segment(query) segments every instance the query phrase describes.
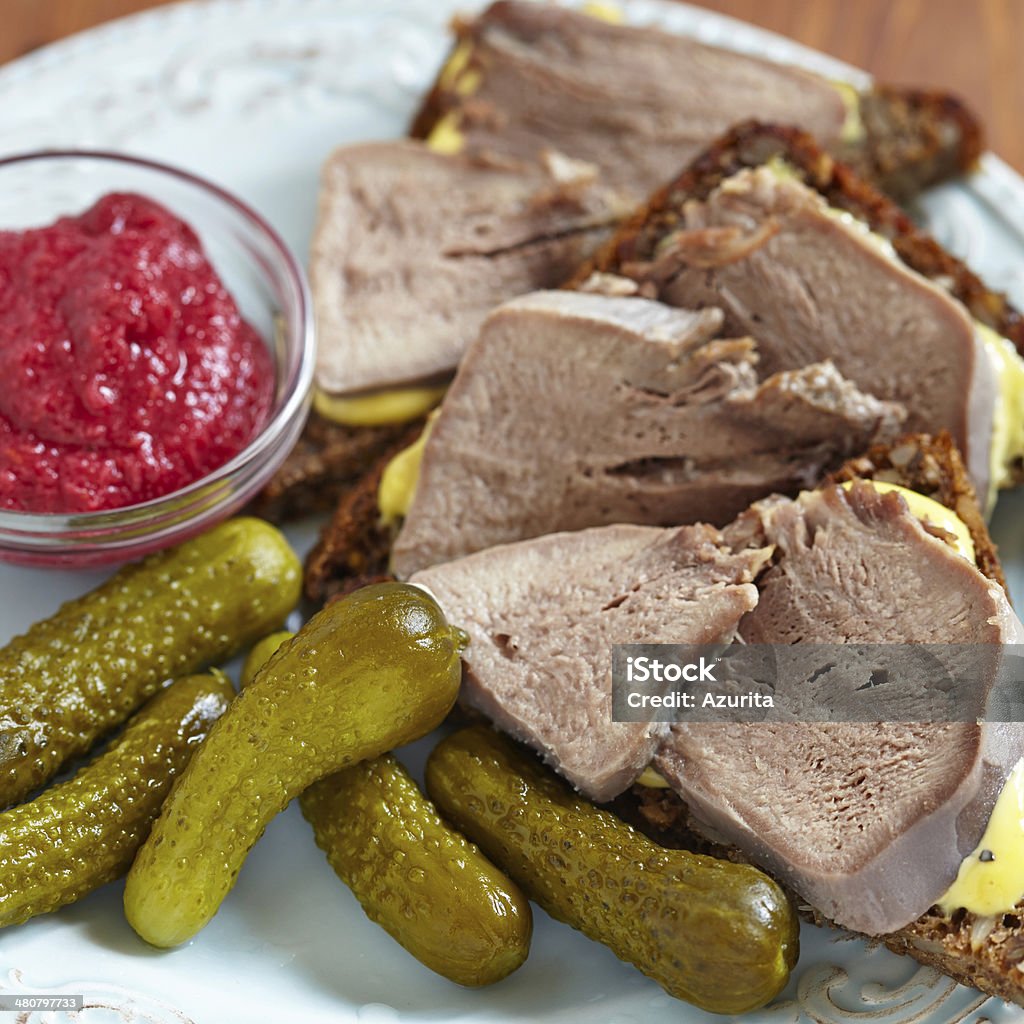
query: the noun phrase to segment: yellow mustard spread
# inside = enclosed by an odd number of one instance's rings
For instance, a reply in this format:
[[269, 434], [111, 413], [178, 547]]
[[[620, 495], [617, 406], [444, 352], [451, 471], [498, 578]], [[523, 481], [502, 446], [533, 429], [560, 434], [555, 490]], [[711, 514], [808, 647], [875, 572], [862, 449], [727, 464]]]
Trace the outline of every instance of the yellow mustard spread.
[[582, 12], [597, 19], [612, 24], [623, 24], [624, 16], [620, 7], [605, 0], [589, 0], [580, 7]]
[[438, 78], [438, 85], [441, 89], [457, 91], [460, 75], [467, 69], [472, 51], [472, 46], [468, 40], [460, 40], [440, 72]]
[[458, 126], [458, 112], [453, 110], [442, 116], [435, 124], [427, 138], [426, 143], [431, 150], [444, 155], [453, 155], [461, 152], [465, 142], [465, 138]]
[[[482, 78], [479, 70], [470, 68], [469, 64], [472, 53], [472, 45], [467, 39], [458, 43], [439, 74], [438, 85], [441, 89], [463, 97], [471, 96], [479, 87]], [[453, 109], [442, 115], [436, 122], [426, 138], [426, 144], [431, 150], [444, 155], [453, 155], [462, 151], [466, 140], [459, 126], [459, 110]]]
[[660, 773], [655, 770], [652, 766], [648, 765], [636, 780], [636, 784], [651, 788], [659, 788], [663, 789], [670, 788], [669, 784]]
[[407, 422], [425, 413], [440, 402], [445, 392], [446, 387], [416, 387], [376, 392], [371, 394], [352, 396], [336, 396], [317, 390], [314, 395], [314, 407], [321, 416], [334, 422], [354, 426], [374, 426]]
[[832, 80], [832, 84], [839, 93], [846, 111], [846, 116], [840, 134], [840, 140], [845, 143], [857, 143], [866, 137], [866, 129], [861, 115], [860, 100], [860, 95], [857, 89], [849, 83], [837, 80]]
[[[457, 45], [438, 75], [438, 85], [441, 89], [465, 98], [473, 95], [479, 88], [482, 81], [481, 70], [469, 66], [472, 53], [472, 43], [468, 40], [462, 40]], [[459, 111], [451, 110], [438, 119], [425, 140], [427, 145], [436, 152], [448, 155], [456, 154], [464, 150], [465, 138], [459, 126]], [[622, 10], [616, 5], [605, 0], [591, 0], [580, 7], [583, 13], [611, 24], [621, 24], [624, 20]]]
[[387, 526], [396, 526], [407, 514], [414, 496], [424, 452], [437, 412], [431, 415], [419, 438], [396, 455], [385, 467], [378, 490], [378, 506], [382, 522]]
[[1013, 343], [982, 323], [975, 321], [976, 328], [995, 371], [999, 387], [999, 395], [995, 406], [991, 447], [991, 479], [993, 490], [1011, 485], [1013, 481], [1010, 468], [1015, 460], [1024, 456], [1024, 362]]
[[995, 804], [986, 829], [977, 847], [961, 864], [955, 881], [939, 901], [940, 908], [948, 915], [961, 907], [981, 917], [1009, 912], [1024, 895], [1024, 758], [1012, 770]]

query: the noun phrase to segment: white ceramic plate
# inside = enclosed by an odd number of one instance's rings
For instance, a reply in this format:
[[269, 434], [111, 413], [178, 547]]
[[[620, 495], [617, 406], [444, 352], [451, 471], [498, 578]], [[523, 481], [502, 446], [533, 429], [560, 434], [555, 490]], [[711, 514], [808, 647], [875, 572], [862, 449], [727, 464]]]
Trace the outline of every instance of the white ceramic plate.
[[[338, 143], [400, 135], [447, 49], [446, 23], [454, 11], [474, 4], [453, 0], [208, 0], [163, 8], [78, 36], [0, 69], [0, 155], [48, 146], [102, 146], [174, 162], [220, 182], [262, 210], [300, 254], [305, 251], [313, 219], [319, 164]], [[220, 1024], [263, 1022], [512, 1022], [629, 1024], [719, 1020], [673, 1000], [606, 949], [537, 913], [535, 942], [527, 965], [502, 984], [478, 993], [456, 988], [423, 968], [366, 918], [315, 847], [309, 830], [294, 807], [273, 823], [245, 866], [235, 890], [211, 925], [191, 945], [161, 954], [140, 943], [122, 917], [120, 884], [60, 912], [0, 933], [0, 993], [84, 993], [91, 1008], [79, 1015], [38, 1014], [8, 1018], [21, 1024], [126, 1022]], [[782, 1001], [746, 1020], [949, 1024], [963, 1020], [1018, 1020], [1024, 1013], [954, 985], [934, 972], [835, 932], [804, 928], [801, 962]], [[922, 214], [941, 239], [1024, 304], [1024, 182], [997, 160], [987, 157], [981, 174], [933, 192], [922, 205]], [[724, 45], [796, 62], [863, 84], [863, 73], [760, 30], [688, 6], [636, 0], [626, 8], [631, 21], [657, 24]], [[101, 575], [0, 568], [0, 643], [98, 581]], [[1019, 602], [1024, 596], [1024, 494], [1002, 501], [994, 524]], [[300, 551], [309, 548], [313, 526], [289, 531]]]

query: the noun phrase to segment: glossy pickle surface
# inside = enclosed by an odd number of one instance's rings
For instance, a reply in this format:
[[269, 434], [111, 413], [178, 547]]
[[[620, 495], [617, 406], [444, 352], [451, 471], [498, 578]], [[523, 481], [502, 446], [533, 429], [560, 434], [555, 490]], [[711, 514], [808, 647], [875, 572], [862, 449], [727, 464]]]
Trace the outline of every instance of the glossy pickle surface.
[[328, 776], [311, 786], [301, 797], [301, 807], [333, 869], [352, 890], [368, 916], [387, 931], [418, 960], [437, 973], [463, 986], [480, 986], [498, 982], [520, 966], [527, 958], [532, 931], [530, 903], [516, 885], [460, 834], [447, 826], [407, 772], [391, 755], [383, 755]]
[[[358, 899], [365, 913], [424, 965], [459, 985], [480, 986], [497, 982], [519, 967], [527, 958], [532, 930], [532, 914], [529, 903], [512, 881], [490, 863], [476, 847], [446, 825], [400, 762], [392, 754], [384, 754], [331, 774], [310, 786], [300, 797], [300, 806], [332, 868]], [[282, 630], [255, 643], [241, 672], [241, 686], [247, 686], [273, 653], [295, 634]]]
[[324, 608], [270, 659], [222, 717], [175, 786], [153, 830], [130, 871], [125, 893], [125, 913], [138, 934], [153, 945], [167, 947], [186, 941], [209, 921], [234, 883], [244, 859], [269, 822], [291, 800], [319, 778], [423, 736], [442, 721], [456, 698], [461, 677], [460, 649], [465, 638], [448, 624], [436, 602], [420, 588], [389, 582], [362, 589]]
[[772, 880], [753, 867], [660, 847], [614, 816], [590, 804], [510, 740], [483, 726], [472, 726], [442, 740], [427, 762], [428, 791], [444, 816], [474, 841], [546, 911], [608, 947], [663, 986], [669, 994], [716, 1013], [741, 1013], [765, 1005], [784, 988], [798, 952], [798, 920], [786, 896]]
[[153, 697], [133, 718], [105, 752], [67, 781], [51, 787], [35, 799], [0, 813], [0, 926], [12, 925], [69, 904], [125, 873], [151, 827], [170, 788], [214, 722], [225, 710], [235, 694], [231, 684], [221, 673], [182, 678]]
[[0, 807], [12, 805], [54, 776], [70, 759], [85, 754], [100, 736], [125, 720], [166, 682], [223, 660], [239, 648], [280, 625], [299, 599], [302, 567], [280, 531], [259, 519], [241, 518], [228, 521], [191, 540], [126, 567], [88, 594], [63, 605], [58, 611], [0, 649]]

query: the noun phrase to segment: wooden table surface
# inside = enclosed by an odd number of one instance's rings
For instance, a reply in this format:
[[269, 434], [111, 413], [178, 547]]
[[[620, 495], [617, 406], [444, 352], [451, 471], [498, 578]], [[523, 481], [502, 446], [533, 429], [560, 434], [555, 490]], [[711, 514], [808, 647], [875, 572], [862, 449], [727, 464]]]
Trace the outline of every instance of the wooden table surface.
[[[987, 127], [990, 147], [1024, 173], [1024, 0], [698, 0], [704, 6], [770, 28], [870, 71], [878, 78], [895, 84], [931, 85], [957, 92], [973, 106]], [[0, 63], [48, 42], [114, 17], [155, 6], [168, 0], [0, 0]]]

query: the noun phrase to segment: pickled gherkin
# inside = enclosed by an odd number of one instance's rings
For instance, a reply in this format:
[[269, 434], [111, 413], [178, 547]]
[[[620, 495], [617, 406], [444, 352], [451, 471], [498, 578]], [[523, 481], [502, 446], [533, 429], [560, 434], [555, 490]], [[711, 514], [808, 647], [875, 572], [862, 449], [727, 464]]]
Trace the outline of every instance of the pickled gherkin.
[[207, 923], [233, 885], [245, 857], [270, 820], [295, 796], [321, 777], [424, 735], [442, 721], [456, 699], [461, 676], [460, 650], [466, 637], [447, 623], [438, 605], [423, 589], [390, 582], [362, 589], [330, 605], [310, 620], [257, 674], [219, 721], [174, 788], [150, 836], [132, 866], [125, 890], [125, 913], [138, 934], [153, 945], [167, 947], [186, 941]]
[[293, 637], [294, 633], [286, 630], [282, 630], [268, 635], [259, 640], [252, 648], [244, 661], [240, 675], [240, 686], [243, 688], [249, 684], [278, 648]]
[[[516, 886], [460, 834], [448, 828], [401, 764], [388, 753], [334, 773], [315, 783], [299, 798], [302, 810], [335, 873], [350, 888], [368, 915], [426, 967], [460, 985], [479, 986], [495, 983], [519, 967], [528, 956], [532, 927], [531, 906]], [[266, 637], [253, 647], [242, 670], [241, 683], [247, 685], [275, 651], [294, 635], [284, 630]]]
[[125, 568], [90, 593], [61, 607], [54, 616], [37, 624], [0, 650], [0, 808], [9, 806], [54, 776], [68, 760], [87, 752], [101, 735], [121, 723], [170, 678], [186, 675], [225, 658], [244, 645], [280, 626], [299, 598], [302, 566], [279, 531], [261, 520], [244, 518], [228, 521], [198, 537]]
[[155, 696], [133, 718], [108, 750], [66, 782], [56, 785], [32, 801], [0, 813], [0, 926], [15, 924], [66, 905], [125, 873], [150, 829], [173, 782], [214, 721], [225, 711], [235, 692], [222, 674], [183, 678]]
[[738, 1014], [765, 1005], [784, 988], [798, 953], [798, 923], [794, 910], [780, 887], [756, 868], [660, 847], [612, 815], [588, 803], [513, 742], [484, 727], [474, 726], [445, 738], [432, 753], [427, 766], [427, 789], [442, 813], [514, 879], [545, 911], [601, 942], [662, 985], [668, 993], [712, 1012]]
[[519, 967], [527, 958], [532, 930], [532, 917], [528, 901], [514, 884], [461, 835], [447, 827], [403, 767], [391, 755], [383, 755], [333, 774], [311, 786], [301, 797], [301, 807], [333, 869], [352, 890], [370, 918], [387, 930], [400, 944], [428, 968], [461, 985], [478, 986], [496, 983]]

